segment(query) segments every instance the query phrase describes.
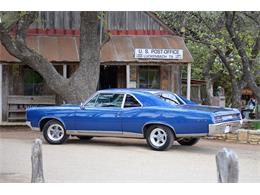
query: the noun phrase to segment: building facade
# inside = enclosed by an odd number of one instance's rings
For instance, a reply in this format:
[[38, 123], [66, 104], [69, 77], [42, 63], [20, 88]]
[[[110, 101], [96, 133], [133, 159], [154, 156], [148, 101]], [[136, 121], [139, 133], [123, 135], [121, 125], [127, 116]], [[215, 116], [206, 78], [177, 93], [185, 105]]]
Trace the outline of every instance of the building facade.
[[[153, 12], [104, 12], [100, 21], [101, 53], [100, 76], [99, 89], [112, 88], [157, 88], [171, 91], [181, 94], [182, 87], [181, 68], [187, 68], [188, 76], [186, 85], [187, 87], [186, 93], [188, 98], [190, 97], [190, 77], [192, 57], [185, 45], [183, 38], [176, 36]], [[9, 122], [17, 122], [25, 120], [25, 107], [33, 105], [51, 105], [64, 102], [55, 93], [49, 89], [45, 82], [39, 74], [9, 54], [1, 44], [0, 47], [0, 110], [0, 119], [2, 123]], [[27, 41], [28, 45], [53, 63], [58, 72], [65, 77], [69, 78], [79, 66], [79, 42], [80, 12], [39, 12], [39, 20], [30, 26], [27, 35]]]

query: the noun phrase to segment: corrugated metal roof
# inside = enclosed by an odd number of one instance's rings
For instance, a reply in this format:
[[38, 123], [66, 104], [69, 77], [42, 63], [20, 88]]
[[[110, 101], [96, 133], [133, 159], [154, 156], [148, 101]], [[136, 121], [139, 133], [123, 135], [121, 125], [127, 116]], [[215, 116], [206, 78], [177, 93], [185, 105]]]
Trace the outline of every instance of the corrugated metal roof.
[[[184, 41], [181, 37], [168, 35], [148, 36], [150, 35], [140, 36], [142, 35], [136, 36], [120, 36], [111, 36], [110, 40], [102, 46], [101, 51], [101, 63], [104, 64], [128, 63], [134, 64], [135, 63], [151, 64], [152, 63], [169, 64], [174, 63], [189, 63], [193, 61], [192, 57], [190, 53], [186, 47]], [[28, 36], [27, 39], [28, 46], [38, 52], [50, 61], [53, 62], [79, 62], [79, 36]], [[183, 60], [156, 60], [138, 59], [134, 58], [134, 48], [148, 48], [171, 49], [183, 49]], [[0, 43], [0, 62], [18, 62], [18, 60], [10, 55]]]
[[[79, 62], [78, 47], [77, 41], [78, 37], [62, 36], [27, 36], [27, 39], [26, 39], [28, 46], [36, 51], [52, 62]], [[19, 60], [9, 54], [3, 46], [4, 45], [0, 44], [0, 62], [18, 62]]]
[[[163, 36], [112, 36], [110, 40], [101, 48], [101, 62], [103, 63], [112, 64], [117, 62], [126, 63], [158, 63], [162, 64], [183, 63], [189, 63], [193, 61], [193, 59], [182, 38], [177, 36], [165, 35]], [[183, 59], [179, 60], [166, 60], [158, 59], [160, 60], [148, 59], [138, 59], [134, 58], [134, 48], [143, 48], [174, 49], [183, 49]]]

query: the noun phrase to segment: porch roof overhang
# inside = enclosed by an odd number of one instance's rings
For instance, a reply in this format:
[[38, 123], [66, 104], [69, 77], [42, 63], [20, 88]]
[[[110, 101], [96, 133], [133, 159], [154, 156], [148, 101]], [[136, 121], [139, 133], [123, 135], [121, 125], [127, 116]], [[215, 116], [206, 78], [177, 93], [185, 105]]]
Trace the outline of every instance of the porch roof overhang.
[[[108, 64], [112, 65], [123, 64], [185, 64], [191, 63], [193, 59], [191, 55], [184, 42], [183, 38], [177, 36], [167, 35], [122, 35], [110, 36], [109, 41], [104, 44], [101, 49], [101, 54], [100, 58], [101, 64]], [[38, 52], [50, 61], [53, 62], [79, 62], [79, 36], [27, 36], [27, 42], [28, 46]], [[157, 60], [151, 59], [138, 59], [134, 58], [134, 48], [142, 48], [175, 49], [183, 49], [183, 59], [177, 60], [161, 59]], [[3, 46], [4, 45], [0, 44], [0, 62], [19, 62], [19, 60], [9, 54]]]
[[[122, 36], [111, 36], [110, 40], [102, 46], [101, 51], [101, 63], [106, 64], [115, 64], [119, 62], [127, 64], [177, 64], [175, 63], [184, 64], [192, 63], [193, 59], [182, 38], [178, 36], [166, 35], [153, 36], [149, 35], [144, 35], [134, 36], [124, 35]], [[183, 49], [183, 59], [178, 60], [160, 59], [142, 59], [134, 58], [134, 48], [144, 48], [151, 49], [155, 48], [158, 49]]]
[[[26, 37], [26, 41], [29, 48], [34, 49], [35, 51], [39, 53], [43, 56], [49, 61], [54, 62], [79, 62], [79, 37], [77, 36], [54, 36], [30, 35]], [[19, 62], [19, 60], [9, 54], [2, 44], [0, 44], [0, 62]]]

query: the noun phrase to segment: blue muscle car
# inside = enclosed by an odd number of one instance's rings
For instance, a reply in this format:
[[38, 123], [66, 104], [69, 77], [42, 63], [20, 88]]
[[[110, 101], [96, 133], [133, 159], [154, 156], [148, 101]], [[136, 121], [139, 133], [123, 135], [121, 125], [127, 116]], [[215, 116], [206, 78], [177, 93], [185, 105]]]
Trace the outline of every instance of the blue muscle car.
[[79, 138], [88, 140], [96, 136], [122, 137], [137, 138], [145, 138], [149, 146], [155, 150], [166, 150], [170, 148], [175, 140], [182, 145], [193, 145], [198, 142], [200, 137], [221, 133], [225, 133], [237, 130], [241, 126], [242, 122], [241, 114], [237, 109], [205, 106], [198, 105], [180, 96], [170, 92], [161, 90], [129, 89], [112, 89], [108, 90], [101, 90], [97, 92], [85, 102], [80, 105], [66, 105], [47, 107], [32, 107], [27, 109], [27, 125], [33, 129], [42, 131], [44, 137], [49, 144], [61, 144], [65, 142], [69, 135], [76, 136]]

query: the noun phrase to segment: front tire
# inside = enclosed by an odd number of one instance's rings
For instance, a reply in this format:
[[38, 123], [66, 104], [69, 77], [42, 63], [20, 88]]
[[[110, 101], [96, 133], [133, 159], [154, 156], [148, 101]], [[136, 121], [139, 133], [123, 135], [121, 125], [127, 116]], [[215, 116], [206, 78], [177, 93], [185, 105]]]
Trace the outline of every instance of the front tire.
[[59, 121], [55, 120], [50, 120], [44, 125], [43, 130], [43, 135], [46, 141], [50, 144], [61, 144], [65, 142], [68, 137], [66, 133], [65, 129], [61, 123]]
[[162, 151], [167, 150], [173, 145], [174, 137], [173, 133], [170, 128], [160, 125], [153, 125], [149, 127], [146, 132], [146, 139], [147, 143], [153, 150]]
[[181, 145], [191, 146], [196, 144], [200, 139], [201, 138], [182, 138], [176, 141]]

